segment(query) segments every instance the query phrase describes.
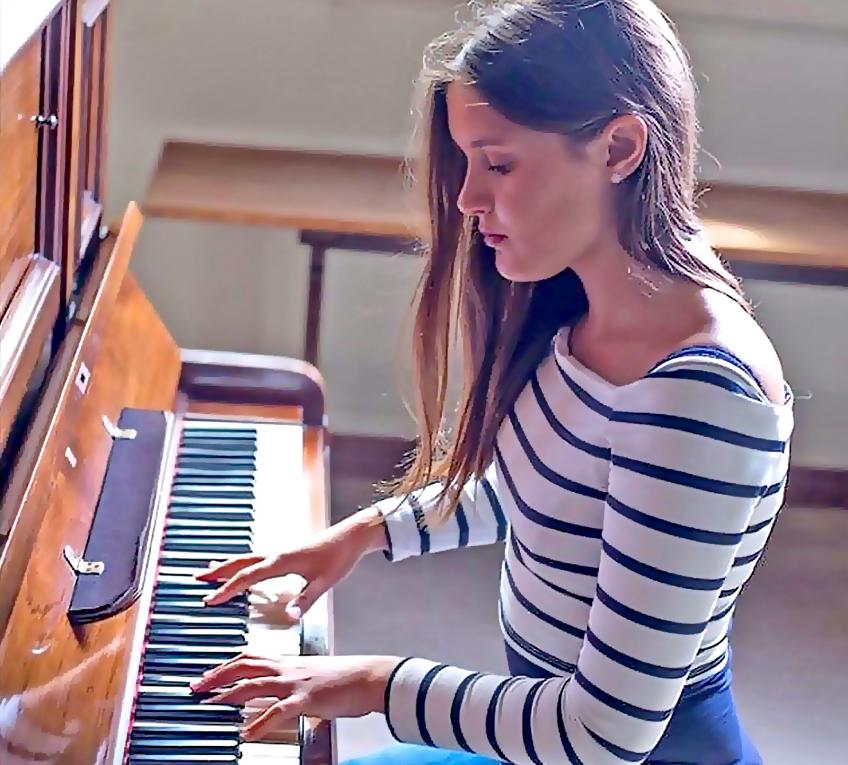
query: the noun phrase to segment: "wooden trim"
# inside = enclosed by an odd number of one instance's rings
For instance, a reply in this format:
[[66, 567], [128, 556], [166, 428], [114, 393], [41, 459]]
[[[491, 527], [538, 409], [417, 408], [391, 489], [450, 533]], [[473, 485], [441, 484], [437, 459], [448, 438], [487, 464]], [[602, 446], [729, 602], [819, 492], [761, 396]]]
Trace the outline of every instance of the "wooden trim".
[[[331, 434], [330, 438], [332, 458], [331, 465], [333, 478], [356, 478], [376, 482], [399, 477], [401, 471], [398, 466], [404, 457], [416, 445], [413, 440], [388, 436], [373, 436], [350, 434]], [[797, 465], [791, 468], [786, 497], [787, 504], [800, 508], [819, 508], [848, 509], [848, 470], [828, 469]]]
[[[44, 498], [50, 494], [43, 491], [45, 483], [55, 479], [49, 467], [58, 463], [60, 447], [57, 433], [60, 423], [71, 430], [81, 407], [82, 395], [75, 387], [75, 379], [81, 363], [85, 363], [89, 370], [93, 369], [103, 339], [104, 329], [127, 270], [137, 234], [141, 224], [141, 216], [136, 205], [130, 204], [116, 246], [108, 252], [109, 262], [104, 271], [103, 281], [92, 285], [96, 295], [91, 301], [90, 316], [84, 326], [74, 325], [65, 338], [23, 446], [14, 465], [8, 487], [0, 500], [0, 537], [7, 536], [6, 543], [0, 552], [0, 580], [4, 581], [0, 593], [0, 642], [4, 633], [41, 524], [48, 506]], [[36, 502], [28, 502], [40, 492], [42, 497]]]
[[274, 356], [185, 349], [181, 352], [183, 365], [179, 388], [188, 398], [198, 401], [275, 406], [301, 406], [303, 411], [303, 422], [307, 425], [324, 426], [324, 381], [316, 368], [304, 361]]
[[84, 25], [93, 27], [99, 18], [106, 10], [111, 0], [82, 0], [81, 18]]
[[13, 425], [45, 345], [48, 341], [59, 305], [59, 269], [57, 265], [38, 256], [33, 256], [21, 286], [0, 324], [0, 429], [0, 453], [4, 449]]

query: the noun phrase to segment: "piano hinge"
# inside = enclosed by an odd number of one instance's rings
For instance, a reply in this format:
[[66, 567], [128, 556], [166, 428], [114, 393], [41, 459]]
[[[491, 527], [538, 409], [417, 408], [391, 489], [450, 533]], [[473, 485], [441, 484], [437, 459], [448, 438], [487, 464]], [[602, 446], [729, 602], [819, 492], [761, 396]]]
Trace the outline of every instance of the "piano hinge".
[[115, 440], [134, 440], [137, 436], [137, 431], [131, 428], [125, 429], [120, 428], [111, 421], [108, 416], [103, 415], [102, 422], [108, 434]]
[[81, 556], [77, 556], [70, 546], [65, 546], [63, 551], [65, 558], [76, 574], [81, 575], [100, 575], [104, 573], [105, 569], [105, 564], [101, 561], [86, 561]]

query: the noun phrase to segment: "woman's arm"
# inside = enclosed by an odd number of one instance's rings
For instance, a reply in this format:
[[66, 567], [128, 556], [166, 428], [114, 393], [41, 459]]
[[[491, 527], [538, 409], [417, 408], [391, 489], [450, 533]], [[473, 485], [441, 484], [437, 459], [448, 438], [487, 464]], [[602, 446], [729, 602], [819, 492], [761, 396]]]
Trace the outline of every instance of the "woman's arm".
[[471, 479], [463, 488], [456, 512], [441, 525], [435, 519], [436, 502], [442, 485], [435, 483], [415, 492], [408, 499], [388, 498], [377, 503], [373, 506], [383, 517], [386, 534], [386, 558], [397, 561], [411, 556], [469, 546], [489, 544], [505, 540], [507, 523], [497, 497], [497, 480], [494, 466], [490, 466], [481, 480]]

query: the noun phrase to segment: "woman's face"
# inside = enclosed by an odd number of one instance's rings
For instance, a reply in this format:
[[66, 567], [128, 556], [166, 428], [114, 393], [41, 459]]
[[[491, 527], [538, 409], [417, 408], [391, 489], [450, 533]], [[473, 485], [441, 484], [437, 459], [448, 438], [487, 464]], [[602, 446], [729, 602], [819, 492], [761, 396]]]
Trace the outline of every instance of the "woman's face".
[[464, 215], [477, 217], [479, 229], [495, 252], [496, 266], [503, 278], [518, 282], [540, 281], [578, 263], [583, 256], [611, 242], [617, 244], [611, 177], [609, 145], [603, 145], [603, 135], [579, 149], [572, 148], [567, 138], [559, 134], [539, 132], [513, 123], [485, 103], [485, 98], [472, 86], [454, 81], [446, 88], [449, 129], [453, 140], [466, 156], [467, 166], [465, 181], [458, 199], [458, 206]]

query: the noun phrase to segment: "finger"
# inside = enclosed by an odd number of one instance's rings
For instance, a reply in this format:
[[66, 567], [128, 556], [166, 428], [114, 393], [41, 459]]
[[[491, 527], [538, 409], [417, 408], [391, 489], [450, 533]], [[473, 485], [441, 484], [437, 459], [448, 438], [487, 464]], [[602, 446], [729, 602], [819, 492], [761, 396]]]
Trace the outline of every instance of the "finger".
[[285, 609], [291, 618], [298, 620], [314, 605], [315, 601], [329, 589], [329, 583], [319, 577], [308, 583], [298, 596], [289, 601]]
[[295, 720], [303, 713], [305, 705], [305, 698], [299, 694], [295, 694], [274, 704], [250, 722], [242, 731], [242, 738], [246, 741], [256, 740], [288, 721]]
[[207, 570], [195, 576], [202, 581], [215, 581], [229, 579], [237, 572], [248, 566], [254, 565], [263, 560], [263, 556], [257, 555], [244, 555], [228, 559], [225, 561], [213, 561]]
[[242, 706], [247, 702], [257, 698], [278, 697], [286, 697], [292, 684], [276, 676], [240, 680], [231, 687], [213, 696], [201, 700], [201, 703], [220, 704], [226, 704]]
[[217, 590], [203, 599], [204, 604], [215, 605], [226, 601], [245, 591], [252, 585], [272, 576], [270, 569], [272, 564], [263, 559], [258, 563], [247, 567], [237, 573]]
[[190, 687], [196, 692], [203, 692], [225, 686], [244, 678], [253, 678], [269, 676], [278, 676], [280, 667], [274, 661], [267, 659], [242, 658], [222, 664], [206, 673], [200, 678], [192, 683]]

